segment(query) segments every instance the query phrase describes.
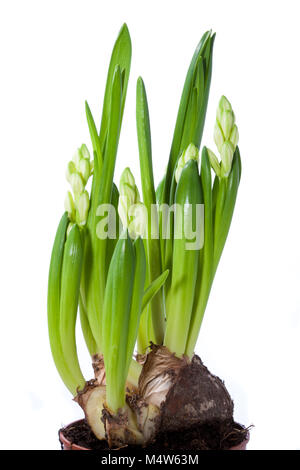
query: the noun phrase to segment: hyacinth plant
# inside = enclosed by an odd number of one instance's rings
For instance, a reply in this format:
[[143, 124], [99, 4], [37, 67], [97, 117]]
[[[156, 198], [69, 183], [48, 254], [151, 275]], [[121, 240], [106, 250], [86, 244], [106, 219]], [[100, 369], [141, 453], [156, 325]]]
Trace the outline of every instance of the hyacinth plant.
[[[113, 48], [106, 84], [100, 129], [95, 124], [89, 105], [85, 103], [86, 117], [91, 139], [91, 153], [83, 143], [67, 166], [67, 178], [72, 190], [67, 193], [64, 213], [59, 223], [51, 256], [48, 290], [48, 321], [51, 350], [59, 374], [75, 399], [83, 409], [88, 422], [98, 439], [106, 439], [110, 447], [119, 447], [127, 444], [145, 445], [154, 440], [160, 431], [180, 429], [207, 419], [204, 409], [209, 409], [210, 417], [220, 412], [217, 405], [220, 400], [224, 419], [232, 414], [232, 403], [222, 393], [220, 384], [212, 385], [213, 404], [206, 408], [198, 398], [196, 374], [204, 380], [202, 366], [195, 359], [194, 351], [213, 281], [231, 223], [241, 174], [241, 164], [238, 146], [238, 132], [232, 107], [223, 95], [218, 105], [214, 134], [214, 140], [220, 157], [204, 146], [199, 157], [211, 79], [214, 35], [206, 31], [197, 46], [188, 70], [181, 98], [166, 172], [160, 184], [155, 189], [152, 162], [150, 123], [146, 92], [142, 78], [137, 79], [136, 98], [136, 119], [142, 190], [140, 194], [129, 167], [123, 171], [118, 188], [113, 180], [131, 62], [131, 42], [128, 30], [124, 24]], [[88, 381], [83, 376], [77, 354], [75, 331], [78, 309], [83, 334], [94, 370], [94, 378]], [[185, 230], [186, 218], [193, 222], [190, 231]], [[91, 178], [90, 191], [85, 188]]]

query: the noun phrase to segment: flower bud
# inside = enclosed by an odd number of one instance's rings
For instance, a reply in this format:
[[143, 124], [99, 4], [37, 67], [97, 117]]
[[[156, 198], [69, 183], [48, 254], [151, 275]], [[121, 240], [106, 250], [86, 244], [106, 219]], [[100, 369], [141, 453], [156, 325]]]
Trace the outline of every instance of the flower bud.
[[221, 156], [221, 161], [220, 170], [218, 169], [216, 157], [212, 153], [209, 153], [209, 157], [211, 165], [216, 173], [220, 178], [228, 176], [231, 169], [233, 156], [239, 139], [238, 129], [235, 123], [235, 116], [230, 103], [225, 96], [222, 96], [219, 102], [217, 110], [217, 116], [214, 131], [214, 140]]
[[135, 183], [135, 181], [134, 177], [129, 168], [125, 168], [125, 169], [122, 174], [120, 180], [120, 195], [128, 197], [130, 205], [140, 201], [140, 194], [138, 189]]
[[86, 145], [84, 144], [82, 144], [80, 148], [81, 157], [87, 160], [90, 160], [90, 154], [88, 149]]
[[76, 206], [76, 221], [79, 226], [84, 226], [86, 223], [89, 210], [89, 204], [90, 204], [88, 192], [85, 190], [86, 191], [82, 192], [78, 198]]
[[122, 222], [124, 228], [128, 228], [130, 218], [129, 215], [129, 210], [131, 206], [135, 204], [140, 202], [140, 195], [137, 186], [136, 186], [134, 177], [129, 168], [127, 167], [123, 172], [120, 179], [119, 190], [120, 195], [119, 196], [118, 212]]
[[70, 191], [68, 191], [65, 199], [64, 206], [66, 211], [67, 211], [70, 221], [74, 221], [75, 219], [75, 206], [74, 202], [73, 197]]
[[85, 184], [86, 184], [90, 176], [90, 163], [88, 159], [82, 158], [79, 160], [78, 171], [82, 177]]
[[72, 161], [73, 161], [76, 168], [77, 169], [81, 158], [82, 158], [80, 149], [77, 149], [73, 156]]
[[70, 178], [70, 183], [72, 187], [73, 192], [76, 200], [79, 195], [84, 191], [84, 182], [80, 174], [76, 172], [77, 173], [73, 173]]
[[128, 228], [129, 233], [132, 238], [142, 237], [146, 234], [147, 220], [147, 209], [143, 203], [140, 202], [131, 206], [128, 213], [130, 222]]
[[219, 152], [221, 152], [222, 147], [224, 142], [224, 137], [219, 125], [217, 121], [215, 124], [214, 131], [214, 141], [217, 147]]
[[190, 143], [188, 147], [186, 149], [181, 155], [178, 161], [177, 167], [175, 173], [175, 179], [177, 183], [178, 183], [181, 173], [184, 167], [189, 160], [195, 160], [198, 164], [199, 160], [199, 151], [197, 147], [192, 143]]
[[129, 167], [128, 167], [126, 168], [125, 168], [121, 176], [120, 181], [120, 195], [123, 190], [124, 183], [125, 184], [133, 187], [135, 186], [135, 180], [133, 175]]
[[209, 158], [210, 164], [217, 176], [220, 177], [221, 173], [221, 169], [220, 164], [216, 155], [209, 149], [207, 149], [208, 156]]
[[234, 124], [234, 115], [232, 111], [230, 110], [223, 110], [221, 114], [220, 124], [225, 140], [229, 140], [230, 135]]
[[222, 165], [221, 163], [221, 175], [222, 177], [226, 177], [229, 175], [231, 168], [234, 151], [235, 150], [231, 142], [227, 141], [225, 141], [222, 147], [221, 154]]
[[227, 98], [223, 95], [220, 99], [217, 110], [217, 120], [220, 121], [221, 121], [221, 116], [222, 112], [228, 110], [232, 111], [232, 107], [230, 103]]
[[76, 173], [76, 168], [74, 162], [72, 161], [70, 161], [67, 166], [66, 174], [66, 178], [69, 183], [71, 182], [71, 176], [75, 171]]
[[231, 132], [230, 137], [230, 141], [234, 147], [234, 149], [237, 145], [239, 140], [239, 136], [238, 129], [236, 125], [234, 125]]

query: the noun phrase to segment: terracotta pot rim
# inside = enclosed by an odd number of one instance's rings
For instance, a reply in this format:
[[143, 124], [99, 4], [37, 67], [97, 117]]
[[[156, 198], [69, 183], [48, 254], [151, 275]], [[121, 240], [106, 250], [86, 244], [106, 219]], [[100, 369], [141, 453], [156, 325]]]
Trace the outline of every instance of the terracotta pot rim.
[[[59, 440], [61, 444], [63, 450], [82, 450], [87, 451], [92, 449], [84, 447], [83, 447], [76, 444], [70, 442], [64, 435], [61, 429], [59, 432]], [[246, 439], [239, 444], [228, 449], [229, 450], [245, 450], [250, 438], [250, 434], [248, 430], [248, 433], [246, 437]], [[70, 424], [64, 427], [67, 427], [71, 425], [74, 425], [85, 420], [81, 419], [70, 423]]]

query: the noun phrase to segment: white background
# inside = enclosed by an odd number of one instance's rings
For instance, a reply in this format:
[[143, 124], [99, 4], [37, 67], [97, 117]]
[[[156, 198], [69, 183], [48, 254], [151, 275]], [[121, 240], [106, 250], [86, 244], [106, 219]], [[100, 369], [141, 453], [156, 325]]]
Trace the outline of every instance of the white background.
[[[6, 449], [58, 449], [57, 429], [83, 414], [62, 384], [53, 364], [48, 343], [46, 308], [48, 266], [55, 231], [62, 212], [67, 185], [64, 175], [66, 164], [82, 141], [90, 145], [84, 111], [84, 99], [88, 100], [98, 125], [107, 69], [113, 43], [123, 22], [127, 22], [133, 42], [133, 61], [118, 158], [116, 180], [125, 166], [131, 166], [138, 178], [138, 158], [135, 128], [135, 83], [139, 74], [143, 76], [147, 89], [151, 116], [155, 177], [158, 184], [166, 165], [180, 96], [187, 68], [197, 42], [205, 30], [212, 28], [217, 34], [214, 53], [214, 65], [209, 106], [203, 143], [213, 148], [212, 137], [216, 105], [221, 94], [225, 94], [232, 103], [239, 127], [243, 172], [237, 205], [230, 233], [214, 284], [197, 347], [197, 351], [211, 371], [223, 378], [235, 402], [235, 419], [246, 425], [254, 424], [248, 449], [300, 449], [299, 419], [300, 299], [299, 211], [300, 41], [298, 1], [175, 1], [25, 1], [1, 2], [0, 14], [1, 70], [0, 74], [1, 190], [0, 268], [1, 272], [1, 406], [0, 447]], [[88, 379], [92, 376], [87, 353], [79, 335], [80, 361]]]

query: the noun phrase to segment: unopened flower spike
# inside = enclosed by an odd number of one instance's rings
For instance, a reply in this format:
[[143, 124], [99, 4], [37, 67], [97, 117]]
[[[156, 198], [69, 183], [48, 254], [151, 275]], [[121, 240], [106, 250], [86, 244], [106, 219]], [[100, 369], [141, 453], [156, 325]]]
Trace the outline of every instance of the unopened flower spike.
[[84, 166], [88, 166], [89, 170], [87, 174], [86, 175], [86, 182], [90, 175], [90, 154], [88, 149], [86, 145], [82, 144], [80, 148], [77, 149], [73, 156], [72, 161], [73, 164], [78, 172], [82, 172], [81, 171], [83, 165], [82, 162], [84, 162]]
[[211, 166], [219, 177], [227, 177], [229, 174], [231, 169], [233, 156], [239, 139], [238, 129], [235, 123], [235, 116], [230, 103], [226, 97], [222, 96], [218, 104], [216, 120], [214, 131], [214, 140], [221, 157], [220, 172], [216, 162], [217, 160], [213, 157], [212, 152], [209, 156], [211, 162]]
[[119, 190], [119, 197], [118, 210], [120, 218], [122, 222], [123, 228], [128, 228], [130, 221], [130, 217], [129, 210], [131, 206], [140, 202], [140, 197], [138, 189], [135, 183], [135, 179], [131, 171], [127, 166], [123, 172], [120, 179]]
[[129, 186], [132, 190], [134, 194], [137, 194], [137, 196], [134, 196], [139, 198], [139, 194], [137, 186], [136, 186], [134, 177], [129, 167], [125, 168], [121, 176], [120, 181], [120, 195], [123, 194], [127, 194]]
[[85, 189], [87, 182], [93, 171], [93, 162], [90, 162], [90, 154], [86, 145], [82, 144], [80, 148], [77, 149], [72, 159], [67, 166], [66, 177], [72, 188], [73, 195], [68, 191], [65, 201], [65, 208], [68, 213], [69, 220], [73, 223], [77, 223], [82, 228], [86, 223], [90, 204], [88, 192]]
[[199, 160], [199, 151], [197, 147], [192, 143], [190, 143], [188, 147], [184, 150], [179, 159], [175, 173], [175, 179], [177, 183], [178, 183], [181, 173], [184, 167], [189, 160], [195, 160], [198, 164]]

